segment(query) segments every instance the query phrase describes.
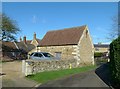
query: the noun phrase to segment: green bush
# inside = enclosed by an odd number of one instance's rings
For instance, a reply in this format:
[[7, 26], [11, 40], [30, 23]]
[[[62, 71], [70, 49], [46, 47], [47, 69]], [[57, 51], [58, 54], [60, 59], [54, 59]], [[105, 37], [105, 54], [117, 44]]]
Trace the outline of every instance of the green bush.
[[110, 68], [112, 80], [115, 86], [116, 87], [120, 87], [120, 37], [119, 37], [113, 41], [110, 45]]
[[103, 53], [97, 52], [95, 52], [94, 55], [94, 57], [102, 57]]

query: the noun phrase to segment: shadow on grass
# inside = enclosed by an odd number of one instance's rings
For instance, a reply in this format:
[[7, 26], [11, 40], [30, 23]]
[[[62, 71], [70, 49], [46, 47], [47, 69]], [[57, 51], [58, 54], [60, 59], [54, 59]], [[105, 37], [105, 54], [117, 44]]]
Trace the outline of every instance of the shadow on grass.
[[110, 77], [109, 63], [105, 63], [103, 64], [95, 70], [95, 72], [103, 82], [107, 84], [109, 86], [111, 86]]

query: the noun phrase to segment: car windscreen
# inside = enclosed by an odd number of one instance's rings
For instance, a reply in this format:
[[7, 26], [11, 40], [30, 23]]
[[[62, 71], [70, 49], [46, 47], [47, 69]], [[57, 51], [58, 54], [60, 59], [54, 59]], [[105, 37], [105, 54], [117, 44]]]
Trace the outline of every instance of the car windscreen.
[[48, 53], [44, 53], [42, 54], [46, 57], [52, 57], [54, 56]]
[[35, 53], [34, 56], [37, 57], [42, 57], [44, 56], [40, 53]]
[[31, 56], [35, 53], [31, 53], [30, 56]]

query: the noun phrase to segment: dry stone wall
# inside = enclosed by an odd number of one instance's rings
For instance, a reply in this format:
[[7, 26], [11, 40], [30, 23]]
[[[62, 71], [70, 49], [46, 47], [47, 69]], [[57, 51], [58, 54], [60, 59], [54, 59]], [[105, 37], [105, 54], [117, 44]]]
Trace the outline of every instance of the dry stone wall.
[[28, 75], [34, 74], [40, 72], [49, 71], [56, 70], [69, 69], [79, 67], [84, 65], [81, 64], [77, 65], [77, 60], [75, 59], [71, 59], [67, 60], [23, 60], [23, 64], [22, 62], [23, 68], [22, 66], [23, 70], [22, 68], [24, 74], [27, 76]]

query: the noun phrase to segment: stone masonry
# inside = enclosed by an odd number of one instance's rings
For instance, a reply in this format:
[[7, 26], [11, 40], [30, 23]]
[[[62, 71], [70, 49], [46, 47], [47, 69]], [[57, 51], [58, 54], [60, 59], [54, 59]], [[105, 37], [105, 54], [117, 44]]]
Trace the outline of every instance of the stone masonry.
[[[37, 47], [28, 53], [37, 52], [48, 52], [55, 56], [56, 58], [57, 54], [58, 53], [59, 53], [60, 59], [65, 60], [73, 59], [77, 60], [77, 65], [82, 64], [86, 64], [84, 65], [89, 64], [93, 64], [94, 66], [94, 46], [92, 42], [92, 39], [91, 39], [89, 31], [87, 26], [85, 26], [81, 36], [76, 44], [72, 44], [56, 45], [50, 45], [46, 46], [48, 45], [39, 46], [37, 49]], [[73, 31], [77, 31], [76, 30], [78, 31], [79, 28], [77, 28]], [[60, 30], [64, 32], [65, 31], [67, 30]], [[50, 34], [53, 32], [49, 32]], [[57, 38], [61, 38], [60, 36]], [[67, 38], [67, 39], [71, 40], [68, 38]], [[72, 31], [71, 28], [70, 30]], [[55, 32], [54, 30], [53, 33]], [[79, 37], [79, 34], [78, 35]], [[44, 41], [44, 38], [43, 39]]]

